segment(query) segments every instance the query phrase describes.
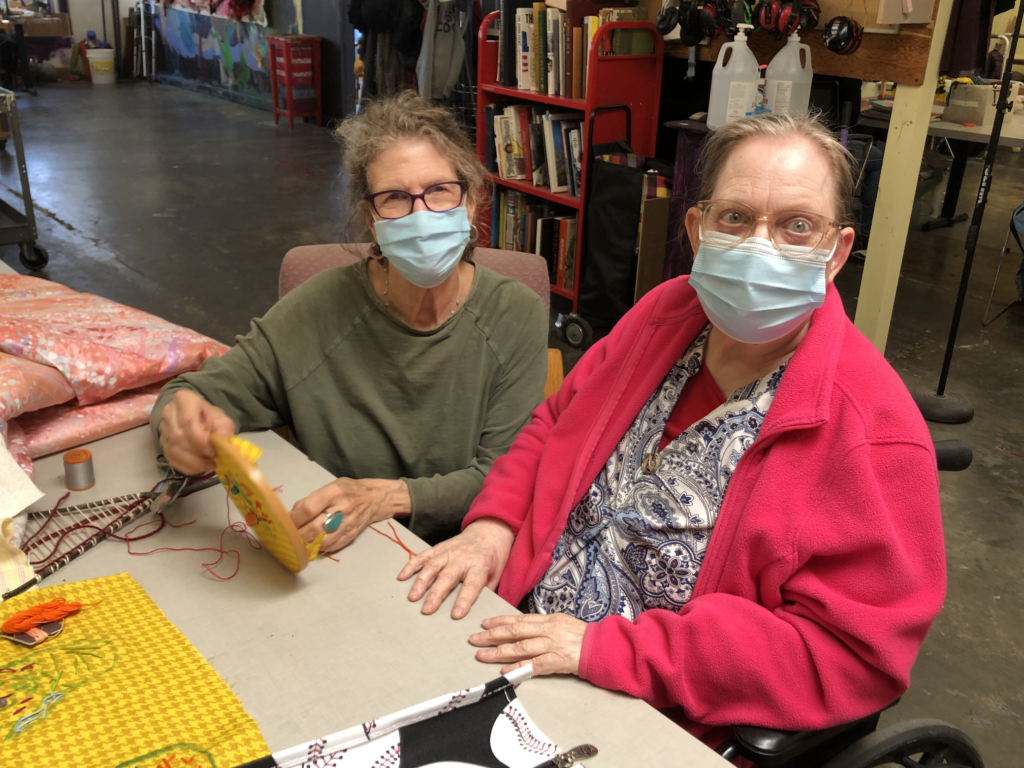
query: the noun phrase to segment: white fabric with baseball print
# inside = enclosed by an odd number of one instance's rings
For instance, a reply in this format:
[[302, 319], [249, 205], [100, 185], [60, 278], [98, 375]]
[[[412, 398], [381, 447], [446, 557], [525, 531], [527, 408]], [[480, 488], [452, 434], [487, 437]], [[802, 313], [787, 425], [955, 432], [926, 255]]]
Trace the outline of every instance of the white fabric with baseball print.
[[532, 667], [525, 666], [487, 684], [438, 697], [401, 711], [275, 754], [271, 757], [276, 768], [532, 768], [558, 755], [561, 751], [532, 721], [516, 696], [514, 686], [532, 676]]
[[657, 450], [667, 422], [688, 379], [699, 373], [710, 324], [692, 343], [642, 409], [583, 498], [571, 512], [564, 531], [553, 551], [552, 565], [530, 596], [530, 611], [544, 614], [563, 613], [591, 623], [616, 614], [632, 620], [645, 610], [656, 608], [678, 611], [691, 599], [703, 558], [730, 479], [744, 453], [756, 439], [786, 366], [734, 392], [726, 402], [680, 434], [659, 454]]

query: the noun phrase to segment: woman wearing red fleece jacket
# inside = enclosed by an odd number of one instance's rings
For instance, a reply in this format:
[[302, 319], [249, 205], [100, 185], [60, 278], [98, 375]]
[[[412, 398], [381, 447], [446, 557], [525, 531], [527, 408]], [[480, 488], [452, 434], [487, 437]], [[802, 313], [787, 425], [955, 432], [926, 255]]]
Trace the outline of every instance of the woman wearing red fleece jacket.
[[703, 201], [687, 213], [686, 227], [697, 254], [691, 277], [672, 280], [651, 292], [576, 365], [559, 392], [539, 407], [506, 456], [497, 460], [467, 517], [461, 535], [412, 559], [398, 578], [419, 574], [408, 596], [431, 614], [457, 583], [463, 582], [452, 616], [463, 617], [485, 584], [528, 614], [489, 618], [471, 639], [481, 660], [515, 666], [532, 662], [536, 674], [569, 673], [667, 709], [699, 736], [715, 725], [750, 724], [791, 730], [824, 728], [878, 711], [906, 691], [914, 658], [944, 598], [945, 568], [935, 458], [930, 435], [899, 377], [847, 318], [832, 282], [850, 252], [854, 231], [841, 225], [853, 186], [844, 152], [827, 131], [810, 119], [776, 115], [733, 122], [712, 133], [704, 149]]

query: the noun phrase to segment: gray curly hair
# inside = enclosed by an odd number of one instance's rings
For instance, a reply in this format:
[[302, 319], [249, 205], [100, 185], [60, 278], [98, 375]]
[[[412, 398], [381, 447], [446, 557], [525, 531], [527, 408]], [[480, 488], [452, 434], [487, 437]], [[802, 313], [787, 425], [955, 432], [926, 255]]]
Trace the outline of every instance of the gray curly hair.
[[[465, 201], [481, 205], [485, 192], [484, 168], [477, 158], [471, 142], [451, 112], [420, 97], [414, 91], [404, 90], [393, 95], [365, 103], [357, 113], [344, 120], [333, 133], [344, 148], [344, 164], [348, 179], [349, 197], [355, 225], [369, 219], [370, 207], [365, 197], [371, 193], [367, 173], [368, 167], [387, 149], [401, 139], [417, 139], [429, 142], [450, 162], [459, 179], [468, 183]], [[468, 259], [475, 244], [471, 242], [462, 257]]]

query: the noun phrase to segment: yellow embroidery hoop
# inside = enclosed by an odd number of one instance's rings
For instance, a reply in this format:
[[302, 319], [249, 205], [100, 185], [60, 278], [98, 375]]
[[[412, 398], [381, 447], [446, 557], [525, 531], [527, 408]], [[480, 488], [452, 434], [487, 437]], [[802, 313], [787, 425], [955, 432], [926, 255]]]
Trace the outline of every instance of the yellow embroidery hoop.
[[302, 571], [318, 554], [323, 532], [311, 544], [304, 541], [287, 511], [255, 464], [262, 452], [259, 447], [237, 436], [227, 437], [215, 433], [210, 437], [215, 450], [214, 460], [217, 475], [236, 507], [267, 549], [284, 567], [295, 573]]

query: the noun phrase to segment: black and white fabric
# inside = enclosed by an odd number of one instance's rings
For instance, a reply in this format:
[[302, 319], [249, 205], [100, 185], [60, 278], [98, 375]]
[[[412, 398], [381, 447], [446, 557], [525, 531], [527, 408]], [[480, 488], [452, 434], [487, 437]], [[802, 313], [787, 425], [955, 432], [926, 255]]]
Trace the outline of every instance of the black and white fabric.
[[556, 756], [561, 751], [533, 722], [516, 696], [514, 687], [531, 676], [532, 668], [524, 667], [481, 686], [444, 695], [401, 711], [275, 754], [259, 767], [278, 768], [532, 768]]

